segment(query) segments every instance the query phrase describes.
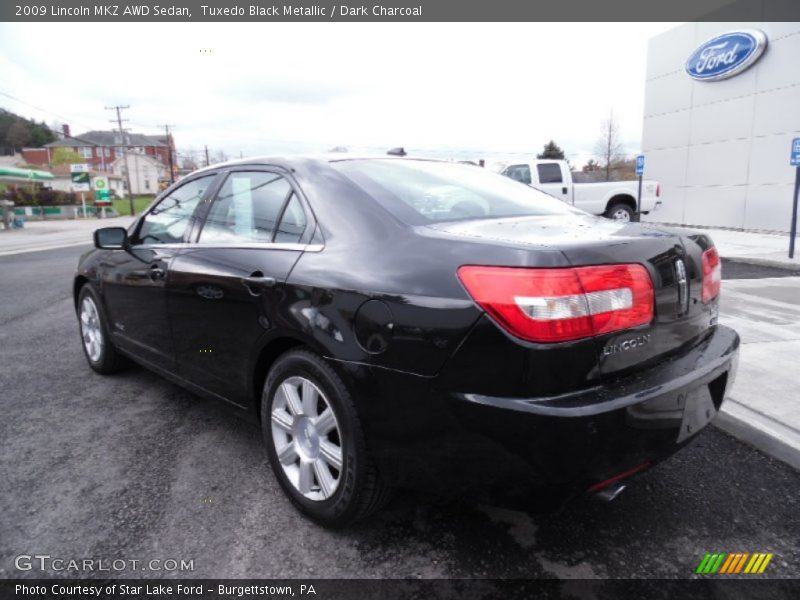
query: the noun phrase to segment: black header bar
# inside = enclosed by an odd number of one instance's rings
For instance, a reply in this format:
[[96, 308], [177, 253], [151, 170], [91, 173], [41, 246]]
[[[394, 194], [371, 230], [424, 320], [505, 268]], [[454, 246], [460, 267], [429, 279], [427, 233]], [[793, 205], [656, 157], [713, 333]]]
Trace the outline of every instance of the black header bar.
[[15, 22], [285, 22], [355, 22], [504, 22], [508, 21], [541, 22], [563, 21], [567, 22], [720, 21], [800, 21], [800, 1], [796, 0], [609, 0], [296, 0], [289, 1], [249, 0], [162, 0], [132, 2], [123, 0], [4, 0], [0, 4], [0, 21]]

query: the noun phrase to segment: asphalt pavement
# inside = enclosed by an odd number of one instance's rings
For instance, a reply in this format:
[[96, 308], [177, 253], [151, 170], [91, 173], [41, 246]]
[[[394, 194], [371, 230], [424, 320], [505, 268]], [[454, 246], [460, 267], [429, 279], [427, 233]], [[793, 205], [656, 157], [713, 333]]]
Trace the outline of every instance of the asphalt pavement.
[[0, 422], [0, 577], [78, 576], [44, 570], [19, 571], [14, 566], [16, 556], [39, 553], [67, 559], [192, 560], [193, 571], [173, 572], [126, 569], [114, 574], [131, 577], [394, 577], [690, 578], [707, 552], [774, 552], [766, 577], [800, 578], [800, 473], [712, 427], [701, 433], [694, 444], [632, 482], [619, 498], [609, 505], [588, 497], [572, 503], [556, 514], [544, 517], [466, 502], [443, 502], [423, 494], [401, 493], [381, 514], [347, 531], [326, 531], [301, 517], [284, 497], [269, 468], [257, 428], [228, 413], [224, 407], [198, 398], [140, 367], [106, 378], [88, 369], [81, 349], [70, 289], [74, 267], [85, 246], [0, 257], [0, 404], [3, 416]]

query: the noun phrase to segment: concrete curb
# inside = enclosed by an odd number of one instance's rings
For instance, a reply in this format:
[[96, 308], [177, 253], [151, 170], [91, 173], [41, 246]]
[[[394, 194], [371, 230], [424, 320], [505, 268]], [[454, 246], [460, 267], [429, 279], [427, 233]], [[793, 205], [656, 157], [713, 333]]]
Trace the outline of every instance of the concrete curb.
[[795, 263], [791, 263], [777, 259], [771, 259], [755, 257], [744, 257], [724, 256], [720, 257], [731, 262], [776, 268], [800, 273], [800, 262]]
[[740, 440], [753, 446], [772, 457], [782, 461], [796, 469], [800, 470], [800, 432], [751, 409], [731, 398], [727, 398], [721, 411], [713, 422], [715, 426]]

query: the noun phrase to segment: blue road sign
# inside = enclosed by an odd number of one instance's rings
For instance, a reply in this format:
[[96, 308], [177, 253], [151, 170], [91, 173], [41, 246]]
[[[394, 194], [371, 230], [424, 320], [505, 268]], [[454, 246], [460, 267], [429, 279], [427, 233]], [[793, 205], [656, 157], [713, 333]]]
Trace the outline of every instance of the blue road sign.
[[792, 142], [792, 149], [790, 162], [791, 166], [800, 166], [800, 138], [795, 138]]
[[639, 176], [643, 175], [645, 163], [645, 155], [639, 155], [636, 159], [636, 174]]

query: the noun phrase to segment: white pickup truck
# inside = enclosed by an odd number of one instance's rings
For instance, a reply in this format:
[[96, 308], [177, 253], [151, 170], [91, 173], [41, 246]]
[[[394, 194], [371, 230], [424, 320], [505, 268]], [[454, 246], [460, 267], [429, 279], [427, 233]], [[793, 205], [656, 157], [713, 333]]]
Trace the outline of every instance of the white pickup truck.
[[[638, 188], [638, 181], [622, 181], [583, 183], [575, 183], [568, 164], [562, 160], [537, 159], [533, 161], [508, 164], [501, 169], [501, 174], [527, 184], [587, 212], [617, 220], [628, 221], [635, 219]], [[659, 202], [660, 188], [656, 181], [643, 180], [642, 185], [640, 212], [646, 214], [653, 210]]]

